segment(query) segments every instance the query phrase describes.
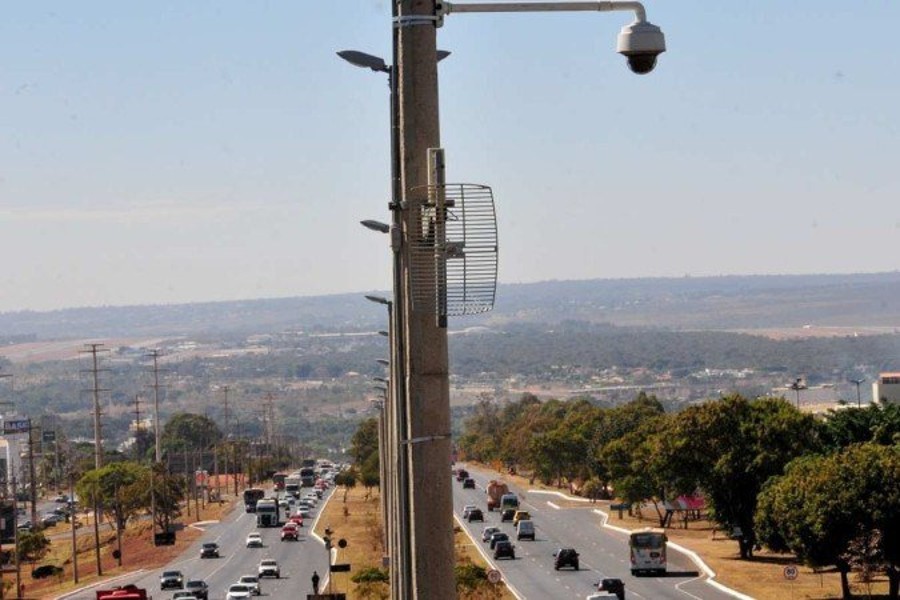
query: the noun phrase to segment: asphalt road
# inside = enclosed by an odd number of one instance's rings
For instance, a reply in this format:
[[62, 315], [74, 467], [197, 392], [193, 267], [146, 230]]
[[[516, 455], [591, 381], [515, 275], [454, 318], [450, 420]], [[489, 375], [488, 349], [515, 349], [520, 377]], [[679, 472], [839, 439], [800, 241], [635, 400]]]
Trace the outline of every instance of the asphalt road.
[[[533, 600], [570, 598], [582, 600], [596, 590], [597, 582], [603, 578], [620, 578], [625, 584], [626, 598], [644, 600], [670, 599], [723, 600], [734, 598], [711, 585], [689, 558], [670, 548], [668, 552], [668, 575], [661, 577], [636, 577], [631, 575], [627, 535], [602, 527], [602, 518], [588, 506], [567, 509], [561, 506], [557, 496], [537, 493], [529, 493], [511, 486], [511, 491], [520, 495], [521, 510], [529, 510], [535, 525], [537, 539], [516, 541], [513, 523], [501, 523], [499, 511], [487, 512], [485, 487], [490, 477], [467, 467], [476, 482], [477, 489], [463, 489], [461, 483], [454, 482], [454, 510], [462, 523], [485, 552], [494, 568], [498, 569], [519, 598]], [[494, 560], [487, 543], [481, 542], [481, 532], [485, 526], [496, 526], [508, 533], [515, 546], [516, 560]], [[580, 570], [553, 570], [553, 552], [560, 547], [574, 547], [580, 554]], [[485, 522], [468, 523], [462, 520], [463, 506], [473, 504], [484, 510]]]
[[[316, 518], [331, 494], [330, 489], [318, 504], [312, 519], [307, 521], [301, 529], [300, 542], [280, 542], [280, 528], [256, 528], [255, 514], [244, 512], [240, 504], [222, 521], [197, 526], [204, 530], [203, 536], [177, 559], [160, 569], [139, 572], [130, 577], [118, 579], [114, 582], [83, 589], [63, 597], [67, 600], [93, 600], [95, 590], [133, 583], [148, 590], [155, 600], [168, 600], [176, 590], [160, 591], [159, 578], [163, 570], [181, 570], [186, 579], [204, 579], [209, 586], [209, 600], [224, 599], [228, 587], [242, 575], [256, 574], [259, 561], [263, 558], [277, 559], [281, 572], [281, 579], [267, 578], [260, 580], [261, 598], [265, 600], [296, 599], [312, 592], [311, 579], [314, 570], [318, 572], [324, 586], [328, 571], [327, 551], [321, 541], [310, 534]], [[201, 543], [215, 541], [220, 545], [221, 558], [199, 559]], [[257, 530], [263, 536], [264, 548], [245, 548], [246, 534]], [[304, 494], [311, 489], [304, 488]]]

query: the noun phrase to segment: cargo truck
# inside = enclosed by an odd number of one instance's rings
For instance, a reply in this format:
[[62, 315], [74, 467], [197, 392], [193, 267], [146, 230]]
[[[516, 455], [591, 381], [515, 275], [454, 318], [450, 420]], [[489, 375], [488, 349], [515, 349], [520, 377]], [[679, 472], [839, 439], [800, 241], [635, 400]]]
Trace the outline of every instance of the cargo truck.
[[500, 508], [501, 503], [501, 499], [504, 495], [509, 494], [509, 488], [507, 484], [501, 481], [495, 480], [491, 480], [486, 487], [486, 491], [488, 498], [487, 503], [487, 507], [489, 511]]

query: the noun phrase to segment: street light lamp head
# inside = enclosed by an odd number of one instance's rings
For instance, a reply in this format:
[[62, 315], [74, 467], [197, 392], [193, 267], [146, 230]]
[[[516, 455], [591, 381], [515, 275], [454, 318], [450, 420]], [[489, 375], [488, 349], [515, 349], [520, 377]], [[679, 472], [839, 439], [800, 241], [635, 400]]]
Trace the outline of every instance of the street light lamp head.
[[635, 74], [646, 74], [653, 70], [656, 64], [657, 56], [666, 50], [664, 35], [659, 27], [645, 21], [636, 21], [622, 28], [618, 37], [617, 52], [624, 55], [627, 59], [629, 67]]
[[392, 301], [384, 297], [375, 295], [365, 295], [365, 298], [370, 301], [376, 303], [388, 306], [392, 306]]
[[390, 72], [390, 69], [382, 58], [371, 55], [363, 52], [352, 50], [345, 50], [337, 52], [338, 56], [351, 64], [358, 67], [370, 69], [377, 72]]
[[359, 222], [368, 229], [382, 233], [390, 233], [390, 225], [385, 223], [374, 220], [364, 220]]

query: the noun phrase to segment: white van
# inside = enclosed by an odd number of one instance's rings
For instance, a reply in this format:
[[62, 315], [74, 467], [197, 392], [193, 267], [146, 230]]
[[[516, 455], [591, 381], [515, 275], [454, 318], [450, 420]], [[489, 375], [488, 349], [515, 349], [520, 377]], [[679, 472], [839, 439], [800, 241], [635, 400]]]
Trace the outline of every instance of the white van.
[[516, 527], [517, 535], [517, 540], [528, 539], [535, 541], [535, 530], [533, 521], [524, 519], [519, 521]]

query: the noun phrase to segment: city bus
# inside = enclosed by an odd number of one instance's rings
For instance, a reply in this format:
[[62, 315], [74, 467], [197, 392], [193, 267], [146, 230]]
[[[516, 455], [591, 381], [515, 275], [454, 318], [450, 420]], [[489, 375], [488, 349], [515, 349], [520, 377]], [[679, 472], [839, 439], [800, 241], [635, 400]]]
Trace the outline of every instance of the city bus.
[[305, 467], [300, 469], [301, 487], [311, 487], [315, 484], [316, 476], [315, 469], [311, 467]]
[[280, 491], [284, 489], [285, 485], [285, 481], [288, 475], [283, 472], [276, 472], [272, 477], [275, 491]]
[[667, 567], [666, 547], [667, 543], [667, 537], [663, 529], [644, 528], [630, 532], [629, 542], [631, 569], [632, 575], [646, 573], [665, 574]]
[[258, 488], [249, 488], [244, 490], [243, 495], [243, 499], [245, 507], [245, 511], [249, 513], [252, 512], [256, 512], [257, 502], [265, 496], [265, 490]]

